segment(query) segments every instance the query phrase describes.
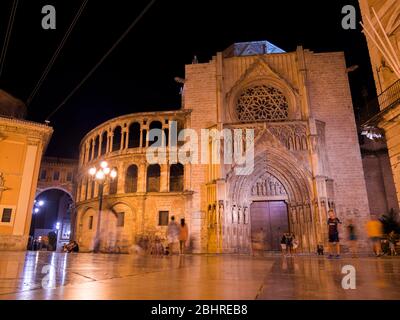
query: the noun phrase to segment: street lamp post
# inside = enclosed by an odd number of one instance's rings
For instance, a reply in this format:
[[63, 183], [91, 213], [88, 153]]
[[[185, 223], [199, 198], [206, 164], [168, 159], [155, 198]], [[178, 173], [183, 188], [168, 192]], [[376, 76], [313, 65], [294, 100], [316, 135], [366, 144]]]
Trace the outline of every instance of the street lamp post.
[[89, 169], [89, 175], [97, 182], [99, 187], [98, 191], [99, 205], [96, 233], [95, 237], [94, 246], [94, 252], [96, 253], [100, 251], [100, 243], [101, 239], [100, 238], [101, 216], [102, 212], [103, 198], [104, 186], [108, 180], [114, 180], [117, 176], [117, 171], [113, 169], [112, 170], [108, 167], [108, 163], [105, 161], [100, 162], [100, 168], [93, 167]]

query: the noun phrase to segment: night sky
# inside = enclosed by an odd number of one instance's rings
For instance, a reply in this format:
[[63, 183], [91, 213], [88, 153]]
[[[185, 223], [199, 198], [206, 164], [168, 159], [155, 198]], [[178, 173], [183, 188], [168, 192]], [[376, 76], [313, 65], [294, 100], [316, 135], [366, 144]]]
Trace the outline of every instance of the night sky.
[[[348, 66], [356, 64], [361, 67], [350, 75], [353, 99], [357, 115], [363, 107], [363, 87], [372, 98], [375, 93], [365, 39], [358, 23], [357, 30], [343, 30], [341, 26], [342, 15], [341, 10], [345, 4], [354, 4], [358, 10], [358, 2], [354, 0], [297, 1], [289, 0], [225, 1], [159, 0], [77, 93], [50, 119], [55, 131], [46, 155], [60, 157], [78, 157], [79, 142], [87, 132], [106, 120], [128, 113], [149, 111], [178, 109], [180, 105], [179, 85], [174, 81], [174, 76], [184, 77], [184, 65], [190, 63], [196, 54], [200, 62], [207, 62], [219, 51], [223, 50], [234, 42], [267, 40], [287, 51], [294, 51], [298, 44], [316, 52], [331, 51], [345, 51]], [[113, 44], [145, 7], [149, 0], [109, 1], [90, 0], [53, 67], [35, 98], [28, 108], [28, 119], [43, 122], [51, 111], [57, 107]], [[73, 19], [83, 0], [44, 1], [36, 0], [20, 0], [18, 7], [2, 76], [0, 80], [0, 87], [22, 100], [26, 101]], [[55, 5], [57, 12], [57, 30], [43, 30], [41, 26], [42, 7], [47, 4]], [[13, 0], [1, 0], [0, 5], [0, 45], [2, 47]], [[362, 19], [358, 11], [357, 21]]]

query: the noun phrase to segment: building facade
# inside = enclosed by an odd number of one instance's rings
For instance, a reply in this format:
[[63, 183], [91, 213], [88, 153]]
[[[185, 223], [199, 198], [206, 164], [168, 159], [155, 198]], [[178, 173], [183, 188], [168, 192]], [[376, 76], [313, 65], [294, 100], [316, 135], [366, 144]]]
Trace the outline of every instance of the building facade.
[[[354, 219], [361, 227], [369, 218], [370, 212], [344, 57], [343, 53], [315, 53], [298, 46], [296, 51], [287, 53], [265, 41], [235, 44], [223, 52], [219, 52], [208, 63], [197, 63], [186, 66], [181, 109], [177, 111], [133, 114], [110, 120], [88, 133], [82, 141], [78, 174], [76, 237], [83, 250], [92, 251], [96, 231], [98, 212], [98, 185], [88, 177], [88, 169], [105, 159], [118, 173], [118, 178], [105, 187], [103, 208], [100, 232], [103, 250], [123, 252], [143, 238], [164, 237], [169, 217], [185, 218], [189, 225], [191, 252], [228, 253], [248, 253], [258, 248], [269, 251], [279, 250], [279, 240], [284, 232], [293, 232], [300, 242], [301, 252], [314, 252], [318, 243], [326, 244], [327, 238], [326, 220], [329, 208], [334, 209], [341, 220]], [[148, 134], [152, 128], [165, 133], [160, 139], [171, 148], [167, 149], [167, 163], [149, 164], [147, 156], [150, 144]], [[255, 150], [244, 162], [237, 158], [230, 162], [226, 160], [241, 145]], [[176, 144], [173, 136], [175, 122], [178, 129], [189, 129]], [[188, 140], [198, 142], [198, 150], [185, 150]], [[176, 152], [184, 159], [186, 154], [192, 161], [177, 164]], [[365, 246], [364, 228], [360, 227], [360, 246]], [[243, 133], [237, 140], [236, 132]]]
[[[41, 164], [36, 194], [35, 202], [44, 201], [44, 206], [38, 208], [40, 212], [34, 213], [35, 219], [31, 228], [31, 233], [36, 239], [39, 236], [46, 236], [51, 231], [57, 232], [58, 236], [57, 248], [61, 248], [63, 244], [68, 243], [73, 235], [74, 228], [71, 227], [75, 224], [75, 206], [76, 184], [76, 177], [78, 166], [78, 161], [74, 159], [59, 158], [51, 157], [44, 157]], [[40, 224], [45, 225], [45, 220], [54, 220], [49, 229], [40, 229]], [[54, 229], [56, 225], [59, 229]], [[46, 217], [41, 217], [43, 215]]]
[[364, 124], [365, 132], [372, 130], [376, 127], [382, 129], [384, 133], [387, 145], [393, 178], [396, 190], [398, 204], [400, 200], [400, 84], [400, 2], [393, 0], [359, 0], [364, 26], [364, 32], [366, 36], [378, 97], [375, 102], [379, 106], [380, 112]]
[[[0, 94], [0, 104], [2, 108], [0, 115], [0, 250], [25, 250], [27, 245], [32, 215], [32, 211], [35, 195], [41, 160], [44, 152], [52, 134], [53, 130], [48, 126], [15, 118], [17, 115], [21, 114], [21, 102], [15, 104], [15, 98], [9, 100], [9, 96]], [[19, 110], [14, 110], [16, 105]]]

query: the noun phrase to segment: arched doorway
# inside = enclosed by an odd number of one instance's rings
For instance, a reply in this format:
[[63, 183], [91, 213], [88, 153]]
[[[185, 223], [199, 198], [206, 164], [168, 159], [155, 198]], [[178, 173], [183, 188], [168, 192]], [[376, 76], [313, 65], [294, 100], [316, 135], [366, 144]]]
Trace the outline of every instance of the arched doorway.
[[305, 169], [300, 166], [298, 162], [287, 150], [271, 145], [271, 137], [267, 136], [260, 140], [255, 151], [254, 164], [254, 169], [249, 175], [236, 175], [233, 169], [228, 175], [227, 183], [228, 207], [224, 209], [225, 214], [224, 245], [224, 250], [230, 252], [253, 252], [255, 243], [257, 248], [267, 251], [274, 251], [279, 250], [279, 241], [283, 233], [291, 231], [300, 242], [299, 251], [308, 252], [313, 251], [316, 245], [318, 233], [322, 227], [313, 205], [313, 194], [311, 174]]
[[59, 249], [65, 244], [69, 242], [72, 230], [71, 225], [73, 210], [73, 199], [70, 193], [60, 188], [49, 188], [41, 191], [36, 195], [33, 208], [30, 232], [30, 236], [27, 249], [30, 250], [36, 250], [45, 249], [53, 251]]
[[[100, 238], [100, 251], [108, 253], [128, 253], [134, 241], [136, 234], [136, 218], [130, 206], [124, 203], [120, 202], [111, 205], [106, 203], [107, 209], [104, 209], [101, 214], [101, 223], [99, 236]], [[85, 252], [91, 252], [94, 248], [95, 238], [97, 234], [98, 212], [97, 208], [87, 207], [79, 210], [77, 230], [76, 237], [80, 246], [80, 251]]]

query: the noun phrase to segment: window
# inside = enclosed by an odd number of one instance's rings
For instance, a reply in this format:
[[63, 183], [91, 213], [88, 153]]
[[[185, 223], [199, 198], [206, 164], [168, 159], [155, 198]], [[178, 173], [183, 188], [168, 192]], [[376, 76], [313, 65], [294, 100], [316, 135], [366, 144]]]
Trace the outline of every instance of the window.
[[60, 172], [59, 171], [55, 171], [53, 174], [53, 179], [54, 181], [58, 181], [60, 177]]
[[10, 208], [4, 208], [2, 212], [2, 216], [1, 221], [3, 223], [10, 223], [11, 221], [12, 213], [12, 209]]
[[72, 172], [68, 172], [67, 175], [67, 181], [70, 182], [72, 181], [72, 176], [73, 178]]
[[128, 148], [135, 148], [140, 147], [140, 124], [136, 122], [130, 125], [129, 130]]
[[286, 120], [288, 116], [288, 103], [286, 98], [281, 91], [274, 87], [265, 85], [259, 85], [245, 89], [238, 99], [236, 109], [239, 121], [257, 121], [261, 120], [278, 121]]
[[147, 192], [159, 192], [160, 190], [160, 166], [157, 164], [152, 165], [148, 166], [147, 171]]
[[122, 130], [121, 126], [118, 126], [114, 129], [113, 134], [113, 139], [112, 150], [113, 152], [116, 151], [120, 150], [122, 141]]
[[124, 214], [125, 216], [124, 212], [119, 212], [121, 213], [117, 213], [117, 227], [124, 227]]
[[93, 199], [95, 195], [95, 182], [93, 179], [91, 182], [90, 192], [91, 190], [90, 194], [90, 198]]
[[47, 174], [46, 170], [42, 170], [40, 176], [40, 180], [46, 180]]
[[89, 218], [88, 229], [91, 230], [93, 229], [93, 216], [89, 216]]
[[107, 150], [107, 145], [108, 135], [106, 130], [105, 132], [103, 132], [102, 136], [101, 151], [100, 151], [102, 156], [103, 155], [106, 154]]
[[178, 192], [183, 191], [184, 187], [183, 184], [184, 172], [184, 168], [182, 164], [178, 163], [179, 164], [174, 164], [170, 166], [170, 191], [173, 192]]
[[137, 192], [137, 186], [138, 170], [136, 165], [132, 165], [130, 166], [129, 166], [126, 173], [125, 184], [125, 192], [128, 193], [133, 193]]
[[169, 211], [159, 211], [159, 226], [168, 226], [169, 218]]
[[[109, 188], [109, 193], [110, 195], [115, 194], [117, 194], [118, 190], [118, 176], [116, 177], [110, 181]], [[117, 171], [116, 167], [115, 169], [114, 167], [113, 170]]]

